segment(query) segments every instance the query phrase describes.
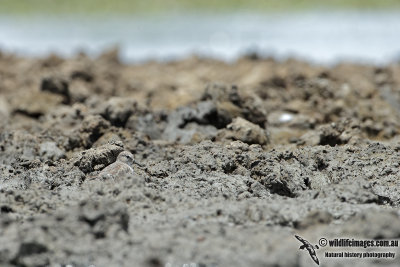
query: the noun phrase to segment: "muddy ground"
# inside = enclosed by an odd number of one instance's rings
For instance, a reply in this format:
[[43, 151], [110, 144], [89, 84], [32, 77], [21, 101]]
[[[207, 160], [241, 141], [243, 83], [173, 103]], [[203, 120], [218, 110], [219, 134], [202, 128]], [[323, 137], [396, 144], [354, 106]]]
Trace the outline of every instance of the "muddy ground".
[[[250, 55], [231, 64], [194, 57], [169, 63], [150, 62], [127, 66], [119, 61], [117, 51], [108, 51], [94, 60], [82, 54], [68, 60], [53, 56], [35, 59], [0, 53], [0, 266], [316, 266], [307, 251], [298, 250], [301, 244], [293, 235], [298, 234], [315, 245], [320, 238], [400, 239], [400, 63], [381, 67], [345, 63], [330, 67], [317, 66], [294, 60], [279, 62]], [[399, 248], [335, 248], [327, 246], [316, 250], [321, 266], [400, 266]], [[134, 173], [105, 179], [96, 175], [104, 168], [115, 161], [118, 154], [126, 149], [135, 156]], [[325, 252], [397, 252], [395, 259], [378, 259], [326, 258]]]

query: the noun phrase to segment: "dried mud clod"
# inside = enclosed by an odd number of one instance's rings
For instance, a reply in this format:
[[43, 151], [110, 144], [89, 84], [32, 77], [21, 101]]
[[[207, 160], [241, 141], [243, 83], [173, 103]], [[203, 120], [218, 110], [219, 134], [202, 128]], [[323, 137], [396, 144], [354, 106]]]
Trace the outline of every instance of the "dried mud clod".
[[262, 127], [266, 127], [266, 111], [263, 106], [261, 100], [254, 94], [249, 93], [245, 89], [241, 90], [238, 86], [234, 85], [230, 86], [222, 84], [211, 84], [206, 87], [202, 97], [203, 100], [211, 100], [216, 106], [218, 115], [222, 116], [221, 123], [219, 124], [219, 128], [224, 127], [232, 121], [235, 117], [240, 116]]
[[79, 169], [85, 173], [89, 173], [94, 171], [99, 170], [109, 165], [115, 161], [119, 153], [123, 151], [123, 147], [115, 145], [105, 145], [95, 149], [91, 149], [81, 152], [79, 156], [74, 160], [74, 165], [79, 167]]
[[217, 137], [217, 140], [228, 139], [241, 141], [245, 143], [251, 144], [255, 144], [266, 145], [269, 141], [268, 135], [266, 131], [259, 126], [252, 123], [242, 118], [238, 117], [233, 120], [224, 130], [220, 131]]

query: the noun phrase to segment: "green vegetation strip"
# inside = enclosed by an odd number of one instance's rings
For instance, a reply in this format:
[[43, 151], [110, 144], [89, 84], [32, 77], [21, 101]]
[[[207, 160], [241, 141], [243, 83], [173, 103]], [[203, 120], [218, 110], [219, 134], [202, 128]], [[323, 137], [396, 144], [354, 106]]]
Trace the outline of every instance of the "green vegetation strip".
[[314, 0], [129, 0], [29, 0], [0, 0], [0, 14], [25, 14], [30, 13], [37, 14], [43, 13], [47, 14], [52, 13], [58, 14], [63, 13], [73, 13], [94, 14], [109, 13], [126, 14], [143, 13], [181, 11], [194, 11], [198, 10], [209, 11], [229, 11], [242, 10], [269, 11], [313, 9], [329, 9], [333, 8], [338, 9], [400, 9], [400, 0]]

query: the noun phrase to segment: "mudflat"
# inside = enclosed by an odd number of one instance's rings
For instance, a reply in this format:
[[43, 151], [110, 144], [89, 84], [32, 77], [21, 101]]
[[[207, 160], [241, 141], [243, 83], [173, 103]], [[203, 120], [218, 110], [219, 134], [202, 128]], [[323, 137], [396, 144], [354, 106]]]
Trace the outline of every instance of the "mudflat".
[[[43, 58], [25, 58], [0, 52], [0, 266], [312, 266], [313, 262], [307, 251], [298, 250], [300, 244], [293, 234], [298, 234], [314, 245], [322, 238], [396, 239], [400, 237], [399, 209], [400, 199], [400, 63], [378, 66], [344, 63], [329, 67], [313, 65], [303, 61], [291, 60], [280, 62], [251, 55], [230, 63], [195, 57], [173, 62], [149, 62], [133, 65], [122, 64], [118, 59], [118, 51], [107, 51], [95, 59], [82, 54], [66, 59], [54, 55]], [[323, 254], [341, 252], [327, 246], [315, 251], [324, 266], [350, 265], [357, 266], [399, 266], [400, 257], [359, 259], [354, 257], [337, 259], [325, 258]], [[114, 162], [121, 151], [129, 151], [134, 155], [133, 171], [116, 175], [99, 176], [102, 170]], [[372, 250], [376, 253], [399, 252], [398, 247]], [[371, 252], [363, 248], [358, 248], [354, 253]]]

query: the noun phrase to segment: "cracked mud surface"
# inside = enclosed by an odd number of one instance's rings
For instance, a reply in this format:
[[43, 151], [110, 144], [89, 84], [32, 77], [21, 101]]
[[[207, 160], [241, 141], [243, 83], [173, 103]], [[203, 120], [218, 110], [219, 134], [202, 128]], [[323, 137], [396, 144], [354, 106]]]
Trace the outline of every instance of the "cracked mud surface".
[[[199, 266], [310, 266], [314, 264], [306, 251], [298, 251], [300, 244], [293, 236], [297, 233], [315, 245], [320, 238], [400, 239], [400, 64], [381, 67], [351, 64], [323, 67], [293, 60], [281, 62], [243, 58], [232, 64], [206, 59], [193, 58], [169, 63], [150, 62], [137, 65], [122, 65], [114, 51], [109, 51], [94, 60], [82, 55], [67, 60], [54, 56], [37, 59], [21, 58], [0, 52], [0, 266], [11, 266], [178, 266], [195, 263]], [[330, 248], [323, 248], [316, 253], [324, 266], [400, 266], [400, 255], [393, 259], [326, 259], [323, 254]], [[95, 175], [114, 162], [119, 153], [128, 149], [135, 157], [134, 174], [106, 179]], [[392, 251], [399, 253], [398, 249], [389, 248], [381, 251]]]

